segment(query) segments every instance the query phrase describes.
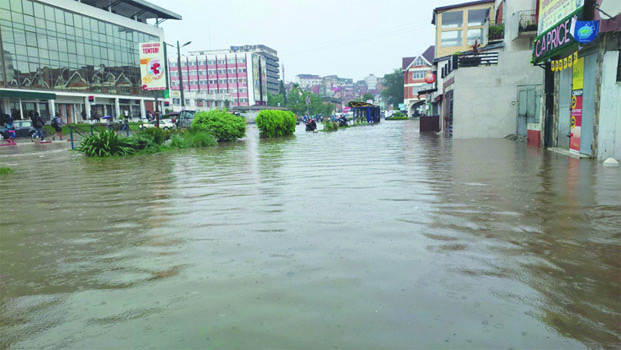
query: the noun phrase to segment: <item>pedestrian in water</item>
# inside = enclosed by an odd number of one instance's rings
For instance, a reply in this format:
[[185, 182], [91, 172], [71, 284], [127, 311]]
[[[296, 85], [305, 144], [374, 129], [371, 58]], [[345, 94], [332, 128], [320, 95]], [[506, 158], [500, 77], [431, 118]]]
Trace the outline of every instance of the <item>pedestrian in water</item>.
[[38, 112], [30, 111], [29, 114], [32, 124], [35, 129], [35, 133], [34, 133], [32, 141], [34, 142], [36, 138], [39, 138], [39, 141], [42, 142], [44, 141], [44, 133], [43, 129], [45, 122]]
[[63, 138], [62, 131], [62, 121], [58, 114], [52, 119], [51, 124], [52, 126], [55, 130], [55, 134], [52, 138], [54, 141], [56, 136], [59, 136], [59, 138], [62, 142]]
[[5, 126], [7, 130], [8, 134], [8, 138], [7, 142], [10, 144], [15, 143], [15, 130], [13, 122], [13, 118], [9, 115], [4, 115], [5, 121]]

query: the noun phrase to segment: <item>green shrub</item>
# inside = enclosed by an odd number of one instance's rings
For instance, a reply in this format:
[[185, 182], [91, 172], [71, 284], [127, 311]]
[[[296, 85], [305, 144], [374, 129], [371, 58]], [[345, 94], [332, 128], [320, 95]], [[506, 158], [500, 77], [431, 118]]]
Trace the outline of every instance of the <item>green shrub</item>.
[[272, 110], [264, 110], [259, 113], [256, 120], [257, 126], [260, 131], [260, 136], [263, 138], [271, 138], [285, 136], [289, 136], [294, 134], [297, 120], [294, 114], [288, 111]]
[[245, 136], [246, 126], [245, 120], [243, 118], [230, 114], [225, 110], [214, 110], [206, 112], [199, 112], [195, 114], [192, 124], [192, 132], [206, 132], [212, 134], [218, 142], [225, 141], [232, 141]]
[[101, 132], [82, 140], [77, 150], [89, 157], [99, 157], [120, 156], [124, 156], [135, 152], [135, 148], [130, 143], [128, 139], [121, 138], [113, 131], [105, 130]]
[[138, 135], [142, 135], [151, 138], [154, 143], [160, 145], [163, 143], [170, 134], [159, 128], [158, 128], [152, 127], [154, 128], [146, 128], [139, 133]]
[[338, 124], [335, 122], [329, 121], [325, 121], [324, 123], [323, 121], [324, 129], [322, 130], [327, 131], [337, 131], [338, 129]]
[[0, 167], [0, 175], [4, 175], [11, 174], [13, 172], [10, 168], [4, 167]]

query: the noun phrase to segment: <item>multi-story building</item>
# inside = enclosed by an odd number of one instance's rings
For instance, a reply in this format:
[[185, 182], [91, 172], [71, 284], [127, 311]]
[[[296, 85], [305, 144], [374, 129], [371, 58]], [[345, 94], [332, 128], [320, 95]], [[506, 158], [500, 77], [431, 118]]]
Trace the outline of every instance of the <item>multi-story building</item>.
[[295, 76], [295, 83], [296, 83], [303, 89], [310, 89], [315, 86], [321, 85], [322, 84], [322, 80], [321, 76], [317, 75], [309, 74], [300, 74]]
[[[543, 70], [527, 64], [531, 54], [532, 40], [537, 32], [521, 24], [523, 17], [534, 13], [536, 0], [498, 0], [492, 1], [484, 0], [434, 9], [434, 22], [437, 27], [437, 40], [440, 46], [436, 48], [436, 56], [434, 63], [437, 79], [433, 89], [429, 89], [427, 98], [430, 114], [440, 115], [442, 129], [447, 136], [458, 138], [498, 138], [513, 134], [527, 136], [531, 127], [537, 128], [541, 113], [541, 105]], [[469, 41], [470, 47], [465, 46], [466, 51], [454, 51], [463, 47], [455, 46], [455, 42], [447, 39], [455, 34], [446, 35], [447, 29], [444, 28], [447, 22], [456, 24], [461, 35], [474, 35], [470, 28], [483, 24], [481, 43]], [[481, 21], [478, 16], [481, 5], [485, 7], [485, 18]], [[465, 40], [461, 44], [468, 45]]]
[[[181, 56], [181, 69], [179, 69], [177, 57], [171, 58], [169, 64], [172, 104], [174, 111], [182, 108], [202, 110], [216, 108], [243, 106], [265, 105], [267, 101], [267, 69], [264, 57], [258, 53], [236, 52], [229, 50], [195, 51], [186, 56]], [[184, 103], [180, 101], [180, 73], [182, 76]]]
[[142, 0], [107, 1], [87, 0], [34, 0], [12, 1], [2, 0], [0, 7], [0, 111], [11, 114], [17, 119], [27, 117], [30, 112], [38, 112], [46, 118], [58, 113], [64, 122], [75, 122], [91, 117], [109, 115], [113, 117], [126, 114], [133, 116], [145, 116], [147, 110], [154, 111], [154, 94], [142, 91], [139, 55], [139, 43], [163, 41], [164, 31], [156, 26], [163, 19], [181, 20], [181, 16]]
[[494, 11], [494, 2], [498, 0], [478, 0], [459, 4], [435, 8], [433, 12], [432, 24], [436, 25], [436, 44], [435, 57], [441, 57], [450, 55], [459, 52], [471, 50], [475, 42], [483, 47], [484, 43], [485, 33], [485, 24], [489, 22], [490, 17], [490, 13]]
[[242, 46], [231, 46], [231, 51], [234, 52], [239, 53], [243, 52], [254, 53], [261, 55], [265, 61], [267, 80], [267, 91], [273, 94], [278, 94], [280, 85], [280, 71], [279, 58], [276, 50], [273, 49], [264, 45], [244, 45]]
[[425, 94], [420, 92], [432, 88], [432, 84], [425, 83], [425, 77], [432, 69], [435, 50], [435, 46], [430, 46], [424, 53], [418, 56], [410, 57], [404, 57], [402, 60], [402, 71], [404, 75], [404, 103], [406, 106], [410, 117], [414, 116], [418, 108], [422, 107], [426, 101]]
[[370, 74], [370, 75], [364, 78], [364, 80], [366, 83], [367, 88], [369, 92], [376, 93], [381, 85], [381, 79], [374, 75], [375, 74]]
[[[541, 76], [539, 82], [544, 84], [543, 117], [528, 124], [529, 139], [540, 140], [543, 145], [574, 156], [621, 159], [621, 0], [580, 1], [568, 0], [559, 0], [554, 2], [540, 1], [537, 13], [538, 31], [532, 47], [531, 55], [524, 57], [524, 63], [531, 60], [535, 65], [533, 69], [545, 72], [545, 78]], [[541, 130], [541, 135], [537, 135], [534, 130]], [[573, 36], [569, 29], [575, 26]], [[573, 22], [574, 15], [579, 22]]]

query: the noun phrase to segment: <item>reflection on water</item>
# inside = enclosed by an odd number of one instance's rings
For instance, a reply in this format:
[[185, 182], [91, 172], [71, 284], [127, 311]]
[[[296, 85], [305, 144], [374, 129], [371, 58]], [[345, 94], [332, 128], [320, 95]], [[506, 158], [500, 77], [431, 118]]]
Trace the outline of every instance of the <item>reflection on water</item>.
[[245, 140], [205, 150], [192, 150], [126, 159], [90, 160], [60, 148], [55, 153], [32, 148], [0, 151], [0, 163], [9, 165], [16, 173], [0, 179], [0, 191], [11, 199], [0, 211], [0, 348], [21, 349], [44, 348], [83, 349], [124, 348], [389, 349], [430, 348], [552, 348], [556, 349], [617, 348], [621, 342], [621, 171], [603, 168], [594, 161], [571, 159], [506, 140], [449, 140], [419, 133], [416, 121], [394, 122], [315, 135], [299, 128], [294, 139], [261, 140], [253, 126]]

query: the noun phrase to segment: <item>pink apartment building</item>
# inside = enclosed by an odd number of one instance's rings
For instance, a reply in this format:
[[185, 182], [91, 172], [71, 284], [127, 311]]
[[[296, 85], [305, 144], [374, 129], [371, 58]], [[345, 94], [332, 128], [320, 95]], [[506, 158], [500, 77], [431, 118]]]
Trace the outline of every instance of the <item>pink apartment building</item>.
[[[242, 106], [267, 105], [267, 82], [265, 58], [258, 54], [247, 52], [234, 52], [227, 50], [220, 51], [200, 52], [181, 57], [181, 72], [183, 79], [183, 89], [186, 109], [202, 110], [225, 107], [228, 103], [229, 107]], [[172, 109], [181, 108], [179, 76], [180, 71], [175, 58], [169, 60], [169, 67]]]

